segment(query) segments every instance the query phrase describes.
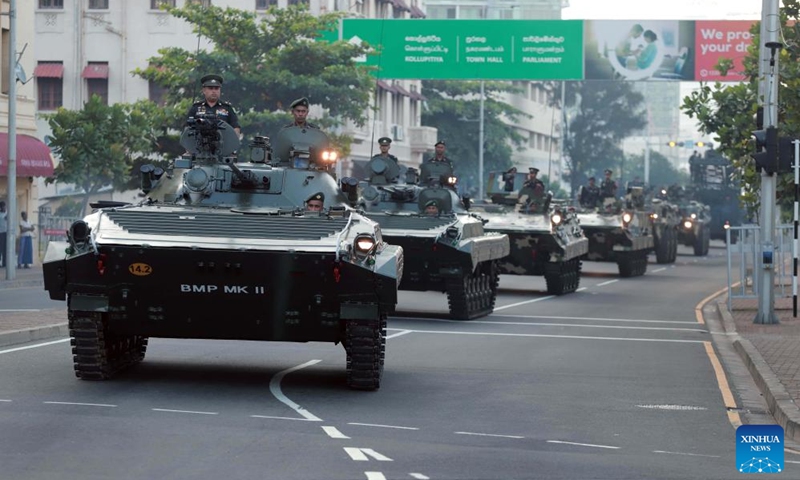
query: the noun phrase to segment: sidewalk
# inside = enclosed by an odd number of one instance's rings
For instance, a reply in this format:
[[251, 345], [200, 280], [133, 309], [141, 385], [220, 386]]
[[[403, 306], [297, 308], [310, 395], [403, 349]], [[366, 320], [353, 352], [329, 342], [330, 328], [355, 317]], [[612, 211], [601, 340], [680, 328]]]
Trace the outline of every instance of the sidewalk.
[[[727, 310], [726, 295], [716, 298], [716, 306], [723, 320], [723, 324], [728, 336], [732, 338], [734, 347], [743, 360], [763, 394], [771, 414], [784, 429], [786, 438], [800, 442], [800, 319], [792, 318], [792, 299], [775, 299], [775, 311], [780, 323], [776, 325], [757, 325], [753, 323], [758, 307], [757, 299], [734, 299], [731, 312]], [[21, 312], [4, 311], [0, 305], [0, 347], [36, 340], [68, 335], [66, 301], [63, 308]], [[15, 280], [5, 280], [5, 269], [0, 269], [0, 289], [43, 286], [41, 266], [29, 269], [18, 269]]]

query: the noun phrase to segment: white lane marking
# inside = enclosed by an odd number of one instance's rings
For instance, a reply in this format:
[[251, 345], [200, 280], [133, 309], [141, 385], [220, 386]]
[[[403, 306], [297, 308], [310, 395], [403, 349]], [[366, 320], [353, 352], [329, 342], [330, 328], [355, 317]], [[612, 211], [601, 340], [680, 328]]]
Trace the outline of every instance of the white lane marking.
[[386, 480], [386, 478], [381, 472], [367, 471], [365, 472], [364, 472], [367, 478], [367, 480]]
[[653, 342], [666, 343], [706, 343], [702, 340], [661, 339], [639, 338], [613, 337], [589, 336], [569, 335], [533, 334], [521, 334], [486, 332], [439, 331], [423, 330], [413, 330], [414, 333], [448, 334], [453, 335], [478, 335], [493, 336], [516, 337], [551, 338], [572, 339], [605, 340], [632, 341]]
[[409, 475], [414, 478], [418, 480], [429, 480], [429, 477], [419, 473], [410, 473]]
[[285, 417], [277, 416], [254, 415], [250, 415], [251, 418], [274, 419], [279, 420], [302, 421], [313, 421], [306, 418]]
[[70, 338], [67, 338], [59, 340], [53, 341], [32, 345], [22, 347], [18, 347], [5, 350], [0, 350], [0, 354], [10, 353], [20, 351], [41, 347], [62, 343], [70, 341]]
[[76, 402], [67, 402], [49, 401], [45, 401], [44, 404], [66, 405], [85, 406], [103, 407], [114, 408], [118, 405], [108, 404], [84, 403]]
[[664, 271], [668, 268], [667, 267], [663, 267], [652, 271], [651, 273], [657, 273], [663, 271]]
[[800, 464], [800, 461], [796, 461], [784, 460], [785, 463]]
[[169, 409], [155, 408], [150, 409], [153, 411], [172, 413], [198, 414], [205, 415], [218, 415], [218, 412], [193, 411], [183, 410]]
[[519, 302], [503, 306], [494, 308], [494, 311], [497, 311], [532, 303], [550, 299], [556, 298], [556, 295], [547, 296], [538, 298], [526, 301]]
[[419, 428], [415, 427], [394, 426], [390, 425], [376, 424], [350, 422], [348, 425], [363, 426], [375, 427], [384, 428], [398, 429], [407, 430], [419, 430]]
[[288, 406], [309, 421], [323, 421], [318, 417], [317, 417], [296, 403], [287, 398], [281, 391], [280, 383], [283, 377], [287, 374], [318, 363], [322, 360], [312, 360], [303, 364], [287, 369], [276, 374], [270, 381], [269, 387], [270, 391], [276, 399]]
[[654, 453], [667, 454], [676, 455], [693, 456], [698, 457], [719, 458], [721, 457], [716, 455], [696, 454], [690, 453], [676, 452], [664, 451], [657, 450], [652, 452]]
[[[528, 322], [513, 322], [491, 321], [470, 321], [470, 324], [487, 324], [502, 325], [525, 326], [529, 326], [533, 327], [540, 326], [578, 327], [592, 328], [615, 329], [642, 330], [655, 330], [678, 331], [688, 331], [704, 333], [708, 333], [707, 329], [701, 328], [660, 327], [615, 326], [607, 325], [573, 324], [567, 323], [552, 323], [538, 322], [534, 323]], [[684, 323], [697, 325], [697, 322], [679, 322]]]
[[689, 406], [680, 405], [660, 404], [655, 405], [653, 404], [647, 404], [643, 405], [635, 405], [639, 408], [650, 409], [662, 410], [685, 411], [692, 411], [707, 410], [707, 407]]
[[562, 444], [578, 446], [582, 446], [595, 448], [614, 449], [618, 449], [621, 447], [604, 445], [590, 444], [573, 442], [554, 440], [547, 440], [547, 443]]
[[522, 439], [526, 437], [520, 436], [509, 435], [489, 434], [484, 433], [466, 432], [454, 432], [454, 434], [464, 435], [479, 436], [505, 438]]
[[401, 330], [401, 331], [385, 337], [386, 341], [387, 340], [394, 338], [411, 333], [413, 333], [409, 330]]
[[578, 288], [575, 292], [580, 292], [588, 289], [588, 287], [580, 287], [582, 288]]
[[372, 449], [368, 448], [344, 447], [345, 452], [355, 461], [369, 461], [368, 455], [379, 461], [393, 461], [392, 459], [381, 454]]
[[12, 400], [6, 399], [0, 399], [0, 402], [12, 402]]
[[[601, 318], [599, 317], [584, 317], [562, 316], [548, 316], [526, 315], [515, 315], [502, 314], [498, 315], [491, 315], [496, 317], [517, 318], [542, 319], [559, 320], [571, 320], [594, 321], [612, 322], [651, 323], [662, 323], [685, 324], [697, 324], [697, 321], [694, 319], [690, 321], [672, 321], [656, 320], [634, 319]], [[470, 321], [472, 323], [494, 323], [490, 321]]]
[[600, 283], [595, 286], [599, 287], [615, 283], [619, 281], [619, 279], [613, 279], [615, 280], [611, 280]]
[[332, 426], [322, 426], [322, 428], [329, 437], [337, 439], [349, 439], [349, 437], [340, 432], [336, 427]]
[[39, 309], [0, 309], [0, 313], [4, 313], [23, 312], [37, 312], [42, 311]]

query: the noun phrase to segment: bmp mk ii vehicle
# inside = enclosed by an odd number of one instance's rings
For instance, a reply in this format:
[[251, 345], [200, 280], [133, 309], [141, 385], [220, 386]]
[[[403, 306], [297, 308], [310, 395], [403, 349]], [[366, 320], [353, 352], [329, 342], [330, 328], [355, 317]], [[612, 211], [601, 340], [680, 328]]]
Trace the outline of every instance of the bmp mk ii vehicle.
[[[703, 203], [709, 207], [711, 219], [709, 226], [711, 239], [726, 240], [726, 230], [732, 226], [740, 226], [743, 221], [744, 215], [739, 202], [740, 188], [733, 175], [733, 167], [728, 160], [714, 150], [706, 150], [702, 156], [696, 153], [690, 157], [691, 184], [687, 189], [687, 198]], [[736, 243], [739, 235], [732, 231], [731, 242]]]
[[377, 156], [368, 161], [367, 170], [370, 179], [359, 183], [354, 179], [343, 179], [344, 189], [348, 191], [353, 202], [358, 202], [369, 217], [380, 224], [385, 241], [393, 245], [402, 246], [405, 253], [403, 276], [399, 289], [414, 291], [439, 291], [447, 294], [450, 316], [455, 319], [472, 319], [490, 314], [494, 310], [499, 279], [497, 261], [509, 254], [509, 241], [506, 235], [485, 232], [481, 219], [468, 213], [461, 205], [462, 201], [451, 186], [456, 183], [451, 168], [447, 162], [427, 162], [421, 169], [428, 178], [420, 179], [416, 169], [408, 168], [401, 176], [401, 169], [393, 159]]
[[[327, 171], [336, 155], [328, 149], [327, 137], [318, 130], [295, 127], [280, 130], [271, 149], [267, 137], [256, 137], [249, 162], [239, 163], [234, 155], [240, 141], [228, 123], [201, 117], [185, 130], [180, 142], [189, 153], [175, 160], [166, 173], [149, 165], [142, 167], [142, 187], [149, 196], [139, 205], [104, 206], [69, 228], [67, 242], [50, 242], [44, 264], [45, 288], [53, 299], [67, 300], [75, 372], [80, 379], [102, 380], [143, 359], [149, 337], [220, 339], [308, 342], [342, 342], [347, 353], [347, 383], [351, 388], [373, 390], [380, 387], [384, 362], [386, 317], [395, 307], [403, 260], [401, 248], [384, 243], [378, 224], [351, 210], [334, 179]], [[327, 207], [323, 212], [305, 212], [303, 200], [321, 191]]]
[[641, 187], [632, 187], [623, 202], [612, 198], [606, 198], [598, 205], [594, 202], [582, 205], [578, 215], [581, 227], [589, 240], [588, 260], [617, 262], [620, 277], [630, 277], [643, 275], [647, 270], [648, 255], [655, 245], [649, 213], [633, 207], [635, 202], [640, 202], [643, 192]]
[[708, 206], [694, 200], [689, 200], [686, 196], [686, 192], [684, 188], [679, 185], [672, 185], [666, 189], [667, 198], [678, 207], [681, 218], [681, 222], [678, 229], [678, 240], [680, 244], [693, 247], [695, 256], [703, 256], [708, 254], [711, 232], [710, 234], [711, 212]]
[[509, 235], [511, 250], [510, 255], [500, 260], [500, 272], [504, 274], [545, 276], [548, 293], [558, 295], [574, 292], [579, 286], [581, 271], [581, 259], [589, 252], [589, 241], [583, 233], [574, 208], [551, 201], [552, 195], [548, 193], [542, 205], [529, 202], [531, 193], [525, 186], [525, 173], [490, 172], [487, 193], [493, 204], [473, 204], [470, 210], [477, 212], [486, 221], [485, 230]]
[[[651, 222], [651, 226], [654, 238], [654, 250], [657, 263], [662, 264], [674, 263], [677, 258], [677, 253], [679, 230], [681, 223], [681, 215], [678, 206], [669, 200], [666, 189], [662, 189], [648, 204], [633, 204], [636, 209], [644, 208], [648, 212]], [[633, 199], [634, 203], [643, 198], [634, 196]]]

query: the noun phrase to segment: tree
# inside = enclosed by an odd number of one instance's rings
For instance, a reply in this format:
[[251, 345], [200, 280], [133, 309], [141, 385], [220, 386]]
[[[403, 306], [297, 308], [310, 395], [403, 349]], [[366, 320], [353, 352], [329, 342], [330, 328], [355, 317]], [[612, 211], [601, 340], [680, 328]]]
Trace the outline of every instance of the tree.
[[561, 183], [557, 180], [550, 181], [549, 175], [543, 175], [540, 177], [538, 177], [544, 184], [548, 190], [553, 193], [553, 198], [561, 200], [569, 200], [569, 195], [567, 191], [563, 189]]
[[642, 106], [644, 97], [633, 89], [630, 83], [622, 81], [583, 81], [566, 83], [566, 107], [577, 110], [568, 123], [568, 131], [564, 133], [564, 148], [568, 170], [563, 179], [569, 183], [572, 192], [577, 192], [579, 187], [591, 176], [600, 178], [603, 170], [609, 168], [616, 171], [623, 158], [623, 154], [619, 146], [621, 141], [628, 136], [643, 129], [647, 123], [645, 112]]
[[47, 179], [46, 183], [60, 182], [74, 184], [81, 188], [85, 194], [80, 213], [85, 214], [91, 194], [95, 194], [103, 187], [110, 185], [121, 189], [127, 180], [133, 161], [137, 158], [149, 154], [152, 150], [155, 137], [148, 119], [134, 110], [130, 105], [123, 104], [107, 105], [95, 94], [84, 106], [82, 110], [69, 110], [61, 108], [55, 113], [47, 117], [52, 133], [47, 140], [52, 150], [60, 159], [53, 176]]
[[[176, 47], [161, 48], [158, 56], [151, 58], [149, 68], [136, 70], [135, 74], [166, 88], [166, 104], [170, 109], [165, 127], [174, 130], [181, 129], [191, 102], [198, 97], [200, 77], [211, 72], [224, 75], [223, 99], [232, 103], [237, 110], [244, 137], [251, 138], [257, 134], [273, 134], [289, 121], [288, 106], [295, 98], [307, 97], [311, 103], [325, 107], [326, 117], [312, 122], [325, 126], [331, 126], [346, 119], [362, 125], [365, 120], [364, 112], [369, 108], [370, 93], [376, 84], [370, 74], [371, 68], [355, 62], [356, 58], [369, 52], [369, 45], [356, 45], [341, 41], [318, 41], [324, 32], [334, 30], [344, 13], [340, 12], [313, 15], [302, 5], [281, 9], [274, 7], [259, 19], [254, 12], [213, 6], [205, 7], [188, 1], [184, 7], [167, 9], [172, 15], [189, 23], [196, 34], [210, 40], [212, 49], [192, 52]], [[349, 140], [331, 134], [342, 155], [349, 154]]]
[[[687, 184], [689, 179], [688, 174], [675, 168], [668, 158], [658, 152], [650, 151], [650, 184], [654, 187], [668, 186], [674, 184]], [[620, 185], [624, 187], [627, 182], [633, 180], [637, 175], [640, 179], [644, 179], [644, 154], [640, 155], [631, 155], [626, 157], [623, 165], [621, 166]]]
[[[459, 182], [472, 193], [478, 193], [479, 150], [480, 81], [423, 80], [422, 85], [422, 93], [427, 99], [427, 108], [422, 111], [422, 124], [435, 126], [438, 130], [438, 137], [447, 142], [447, 156], [453, 159], [455, 174], [460, 178]], [[484, 177], [481, 181], [486, 183], [489, 171], [506, 170], [511, 167], [511, 155], [515, 147], [520, 148], [525, 139], [512, 125], [502, 120], [513, 122], [529, 116], [515, 107], [500, 100], [500, 93], [518, 93], [518, 89], [506, 82], [486, 81], [484, 85], [485, 96], [484, 107]]]

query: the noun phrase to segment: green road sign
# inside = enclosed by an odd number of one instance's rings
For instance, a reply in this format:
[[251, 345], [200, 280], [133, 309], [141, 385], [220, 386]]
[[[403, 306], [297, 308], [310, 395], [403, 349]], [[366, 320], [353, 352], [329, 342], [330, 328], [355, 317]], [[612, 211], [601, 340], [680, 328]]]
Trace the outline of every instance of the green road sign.
[[351, 42], [365, 42], [376, 49], [378, 54], [368, 56], [362, 61], [379, 69], [374, 73], [381, 78], [408, 79], [579, 80], [583, 78], [583, 22], [579, 20], [548, 21], [544, 20], [428, 20], [344, 19], [341, 39]]

